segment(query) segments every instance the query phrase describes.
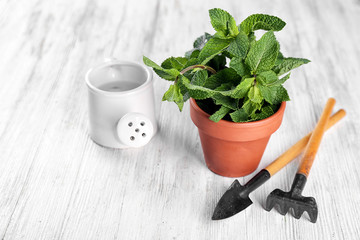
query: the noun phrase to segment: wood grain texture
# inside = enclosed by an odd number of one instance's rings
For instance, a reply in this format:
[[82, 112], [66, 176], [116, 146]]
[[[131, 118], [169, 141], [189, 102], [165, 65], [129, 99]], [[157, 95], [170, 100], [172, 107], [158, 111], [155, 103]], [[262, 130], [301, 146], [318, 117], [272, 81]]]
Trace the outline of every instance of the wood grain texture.
[[[360, 235], [360, 173], [358, 161], [360, 157], [360, 49], [359, 44], [360, 0], [288, 1], [284, 0], [264, 1], [190, 1], [140, 0], [128, 1], [92, 0], [16, 1], [2, 0], [0, 6], [0, 238], [6, 239], [319, 239], [358, 239]], [[286, 86], [292, 101], [288, 103], [282, 126], [271, 138], [259, 167], [263, 168], [298, 140], [313, 129], [321, 113], [322, 108], [329, 97], [337, 99], [336, 109], [345, 108], [348, 114], [345, 119], [328, 131], [324, 138], [303, 194], [315, 197], [319, 206], [319, 216], [316, 225], [308, 222], [305, 215], [300, 221], [288, 215], [282, 216], [273, 210], [269, 213], [262, 209], [266, 197], [274, 188], [289, 189], [300, 159], [295, 160], [250, 196], [254, 204], [242, 213], [223, 221], [210, 221], [216, 202], [234, 179], [214, 175], [205, 166], [197, 130], [190, 120], [188, 103], [181, 114], [175, 105], [160, 100], [169, 83], [155, 77], [155, 92], [160, 131], [148, 145], [141, 149], [115, 150], [99, 147], [88, 138], [87, 94], [84, 79], [85, 71], [109, 56], [138, 61], [145, 55], [158, 62], [171, 55], [180, 56], [191, 47], [193, 40], [205, 31], [212, 32], [207, 10], [214, 7], [226, 8], [239, 21], [253, 13], [261, 12], [279, 16], [287, 22], [287, 26], [277, 36], [284, 55], [310, 58], [311, 63], [293, 72]], [[243, 183], [250, 179], [255, 173], [239, 180]]]

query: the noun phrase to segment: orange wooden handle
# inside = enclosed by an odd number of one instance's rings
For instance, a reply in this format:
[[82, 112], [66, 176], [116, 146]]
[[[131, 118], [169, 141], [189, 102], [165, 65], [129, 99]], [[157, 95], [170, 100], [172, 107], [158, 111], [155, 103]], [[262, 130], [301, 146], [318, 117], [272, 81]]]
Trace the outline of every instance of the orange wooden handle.
[[312, 165], [315, 159], [316, 154], [320, 145], [321, 140], [323, 135], [325, 131], [325, 128], [331, 114], [333, 108], [336, 102], [334, 98], [329, 98], [324, 109], [318, 122], [311, 136], [307, 145], [298, 170], [298, 173], [303, 175], [308, 176]]
[[[272, 176], [280, 170], [299, 155], [305, 148], [311, 136], [312, 132], [308, 134], [300, 140], [275, 160], [265, 168], [270, 174]], [[337, 123], [337, 122], [343, 118], [346, 114], [345, 110], [341, 109], [333, 115], [329, 120], [326, 126], [326, 130], [327, 130]]]

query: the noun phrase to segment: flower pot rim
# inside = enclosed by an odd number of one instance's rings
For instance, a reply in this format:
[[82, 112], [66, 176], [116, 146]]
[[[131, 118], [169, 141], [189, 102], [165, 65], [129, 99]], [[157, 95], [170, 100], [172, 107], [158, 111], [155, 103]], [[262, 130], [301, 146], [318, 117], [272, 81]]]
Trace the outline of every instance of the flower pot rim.
[[[284, 101], [283, 101], [280, 106], [278, 110], [272, 115], [271, 116], [264, 119], [251, 122], [242, 122], [238, 123], [230, 121], [225, 120], [221, 120], [215, 124], [219, 126], [235, 128], [251, 127], [255, 127], [264, 125], [268, 124], [273, 121], [277, 118], [280, 117], [286, 106], [286, 102]], [[211, 115], [207, 113], [198, 106], [195, 99], [191, 98], [190, 99], [190, 103], [195, 110], [199, 113], [207, 118], [209, 118], [210, 116]], [[211, 121], [210, 118], [209, 121]]]

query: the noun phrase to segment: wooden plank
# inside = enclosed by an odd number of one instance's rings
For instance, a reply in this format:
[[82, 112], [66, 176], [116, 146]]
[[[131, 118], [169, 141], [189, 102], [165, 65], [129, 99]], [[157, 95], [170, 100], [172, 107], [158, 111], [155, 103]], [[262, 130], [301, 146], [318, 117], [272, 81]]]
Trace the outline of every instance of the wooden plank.
[[[21, 2], [5, 1], [0, 2], [0, 137], [0, 238], [15, 239], [255, 239], [277, 238], [282, 239], [352, 239], [360, 235], [360, 175], [356, 161], [359, 157], [360, 113], [359, 81], [360, 51], [358, 44], [360, 37], [356, 30], [360, 17], [360, 4], [355, 1], [251, 1], [233, 2], [197, 1], [40, 1]], [[331, 96], [337, 99], [336, 108], [345, 108], [349, 116], [326, 134], [303, 194], [316, 197], [319, 207], [319, 216], [317, 224], [312, 224], [304, 217], [298, 221], [289, 215], [281, 216], [274, 210], [269, 213], [262, 210], [266, 197], [274, 188], [289, 189], [298, 164], [299, 158], [251, 195], [254, 204], [242, 213], [223, 221], [210, 221], [212, 212], [218, 200], [233, 180], [213, 174], [206, 168], [197, 131], [190, 118], [188, 104], [181, 114], [173, 103], [161, 102], [161, 96], [170, 84], [155, 76], [155, 92], [160, 132], [148, 145], [140, 149], [116, 150], [99, 147], [88, 138], [87, 107], [87, 92], [84, 82], [84, 75], [87, 69], [101, 62], [103, 57], [113, 56], [140, 62], [143, 54], [159, 62], [169, 56], [178, 56], [190, 49], [194, 39], [205, 31], [212, 32], [206, 9], [220, 7], [228, 10], [239, 20], [252, 13], [263, 12], [279, 16], [287, 22], [285, 29], [277, 34], [284, 55], [310, 58], [312, 62], [306, 66], [294, 71], [286, 86], [292, 99], [287, 105], [282, 126], [272, 137], [259, 168], [264, 167], [314, 127], [327, 98]], [[244, 184], [254, 173], [239, 180]]]

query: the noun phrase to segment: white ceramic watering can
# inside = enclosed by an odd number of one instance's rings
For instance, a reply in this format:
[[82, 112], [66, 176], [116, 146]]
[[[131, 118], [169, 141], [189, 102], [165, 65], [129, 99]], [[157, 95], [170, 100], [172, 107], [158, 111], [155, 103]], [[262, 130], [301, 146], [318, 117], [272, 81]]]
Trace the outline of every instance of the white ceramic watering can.
[[89, 99], [90, 135], [94, 142], [104, 147], [117, 148], [140, 147], [146, 145], [157, 131], [157, 125], [155, 115], [152, 73], [149, 69], [137, 63], [112, 59], [107, 59], [104, 63], [89, 70], [86, 75], [85, 79], [88, 87]]

